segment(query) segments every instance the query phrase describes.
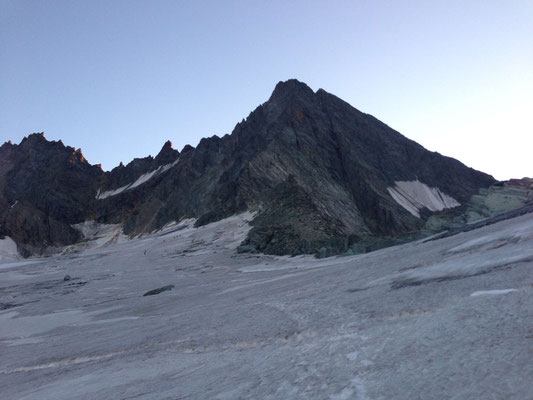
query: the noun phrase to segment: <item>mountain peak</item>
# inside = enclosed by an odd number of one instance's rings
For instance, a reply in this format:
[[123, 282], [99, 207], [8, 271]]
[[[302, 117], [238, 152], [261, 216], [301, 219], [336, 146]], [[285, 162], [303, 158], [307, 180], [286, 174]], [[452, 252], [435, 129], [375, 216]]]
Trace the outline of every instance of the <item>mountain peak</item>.
[[13, 148], [15, 145], [14, 146], [11, 140], [4, 142], [0, 148], [0, 149], [4, 149]]
[[171, 140], [167, 140], [163, 146], [159, 153], [155, 158], [155, 164], [159, 166], [160, 165], [171, 163], [176, 160], [179, 155], [178, 151], [173, 149]]
[[295, 79], [288, 79], [290, 80], [282, 81], [278, 82], [269, 100], [269, 101], [278, 99], [282, 99], [291, 96], [307, 96], [314, 95], [314, 91], [306, 84]]
[[39, 132], [41, 133], [33, 133], [29, 135], [26, 137], [24, 137], [20, 144], [26, 143], [33, 144], [44, 143], [48, 142], [44, 134], [44, 132]]

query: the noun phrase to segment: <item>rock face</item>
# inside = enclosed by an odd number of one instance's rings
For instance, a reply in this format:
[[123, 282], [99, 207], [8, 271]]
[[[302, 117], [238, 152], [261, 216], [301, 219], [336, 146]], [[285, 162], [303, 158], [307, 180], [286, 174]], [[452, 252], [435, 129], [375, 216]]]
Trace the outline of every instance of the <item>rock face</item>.
[[480, 189], [478, 193], [472, 196], [467, 204], [457, 209], [449, 210], [445, 212], [431, 215], [427, 220], [423, 230], [428, 234], [431, 234], [445, 230], [453, 231], [462, 230], [467, 224], [470, 228], [474, 227], [479, 220], [487, 221], [496, 218], [497, 221], [499, 217], [505, 218], [507, 214], [513, 215], [514, 211], [525, 209], [529, 206], [533, 206], [533, 179], [529, 178], [513, 179], [508, 181], [498, 182], [490, 187]]
[[[444, 209], [467, 203], [472, 195], [496, 182], [492, 177], [467, 167], [458, 161], [427, 150], [371, 116], [357, 110], [345, 102], [321, 89], [316, 92], [296, 79], [278, 83], [268, 101], [258, 107], [227, 136], [202, 139], [196, 148], [187, 145], [179, 154], [167, 141], [158, 156], [138, 159], [105, 173], [89, 165], [77, 151], [33, 134], [19, 145], [6, 144], [0, 149], [2, 212], [2, 234], [10, 236], [21, 245], [59, 245], [80, 239], [69, 225], [91, 218], [106, 223], [122, 223], [126, 234], [133, 235], [157, 229], [169, 222], [188, 217], [198, 218], [198, 226], [247, 210], [257, 211], [250, 234], [241, 247], [241, 251], [257, 251], [274, 254], [326, 253], [330, 255], [349, 250], [371, 249], [378, 243], [388, 244], [416, 236], [431, 215]], [[11, 206], [17, 200], [26, 206], [25, 213], [16, 212], [15, 220], [40, 218], [54, 221], [42, 232], [38, 229], [26, 230], [8, 218]], [[56, 207], [35, 198], [36, 192], [53, 186]], [[44, 150], [58, 153], [55, 163], [39, 159]], [[23, 163], [32, 153], [34, 166], [30, 168]], [[42, 168], [47, 168], [46, 182], [41, 182]], [[28, 187], [36, 182], [42, 189]], [[399, 197], [397, 188], [405, 188]], [[54, 236], [56, 231], [62, 231], [58, 238]]]
[[91, 166], [84, 158], [81, 151], [65, 145], [61, 142], [47, 141], [43, 133], [33, 134], [26, 138], [18, 145], [6, 143], [0, 147], [0, 236], [9, 236], [18, 243], [19, 251], [24, 255], [29, 255], [50, 246], [61, 246], [73, 243], [81, 239], [81, 234], [70, 226], [96, 217], [97, 202], [94, 195], [103, 175], [100, 166]]

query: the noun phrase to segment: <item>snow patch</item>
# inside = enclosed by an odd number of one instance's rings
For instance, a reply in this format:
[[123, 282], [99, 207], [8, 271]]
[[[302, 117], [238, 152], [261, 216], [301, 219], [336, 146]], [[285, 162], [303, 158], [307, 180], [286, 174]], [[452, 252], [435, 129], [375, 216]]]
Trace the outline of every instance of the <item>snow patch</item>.
[[6, 236], [4, 239], [0, 239], [0, 264], [12, 262], [20, 259], [21, 258], [18, 252], [16, 243], [10, 237]]
[[364, 382], [360, 377], [354, 377], [350, 382], [340, 393], [329, 396], [331, 400], [347, 400], [355, 398], [360, 399], [368, 399]]
[[118, 243], [122, 243], [128, 240], [127, 236], [122, 233], [122, 226], [119, 224], [101, 224], [94, 221], [86, 221], [82, 223], [73, 225], [71, 226], [80, 232], [84, 237], [84, 242], [79, 243], [66, 247], [63, 253], [69, 253], [78, 252], [84, 250], [94, 249], [107, 246]]
[[351, 352], [347, 354], [346, 353], [346, 357], [351, 361], [355, 361], [357, 358], [359, 353], [356, 351], [352, 352]]
[[500, 290], [494, 290], [478, 291], [474, 292], [469, 296], [475, 297], [483, 295], [498, 295], [505, 294], [517, 291], [517, 289], [502, 289]]
[[345, 387], [340, 393], [333, 395], [329, 396], [331, 400], [348, 400], [353, 398], [354, 393], [354, 389], [351, 387]]
[[429, 186], [417, 180], [413, 181], [399, 181], [395, 182], [395, 186], [387, 188], [390, 194], [396, 202], [416, 217], [420, 218], [419, 209], [426, 208], [432, 211], [440, 211], [444, 209], [460, 206], [460, 203], [450, 196], [442, 192], [438, 188]]
[[179, 162], [179, 157], [177, 160], [170, 164], [163, 165], [152, 171], [142, 175], [134, 182], [116, 189], [103, 192], [98, 191], [96, 197], [98, 199], [103, 199], [117, 195], [121, 193], [135, 188], [147, 182], [154, 177], [161, 174], [165, 172], [175, 165]]

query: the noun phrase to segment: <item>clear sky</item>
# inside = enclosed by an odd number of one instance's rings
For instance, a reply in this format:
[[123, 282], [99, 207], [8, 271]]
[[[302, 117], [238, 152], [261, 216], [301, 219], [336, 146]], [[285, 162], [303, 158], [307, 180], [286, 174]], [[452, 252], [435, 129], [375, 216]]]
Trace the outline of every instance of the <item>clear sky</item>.
[[427, 148], [459, 159], [468, 165], [492, 174], [499, 179], [533, 175], [533, 0], [389, 1], [378, 0], [322, 1], [194, 1], [0, 0], [0, 142], [11, 140], [16, 143], [29, 133], [45, 131], [46, 137], [81, 149], [88, 160], [109, 169], [132, 158], [156, 154], [168, 138], [179, 151], [186, 143], [196, 145], [202, 137], [228, 133], [258, 105], [267, 100], [277, 81], [295, 78], [305, 82], [315, 90], [323, 88], [376, 117]]

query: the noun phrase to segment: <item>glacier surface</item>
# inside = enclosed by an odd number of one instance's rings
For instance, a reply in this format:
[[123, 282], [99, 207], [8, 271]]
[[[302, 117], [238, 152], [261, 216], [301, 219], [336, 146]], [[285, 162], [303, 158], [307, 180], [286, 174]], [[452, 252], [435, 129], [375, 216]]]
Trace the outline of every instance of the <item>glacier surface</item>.
[[[283, 257], [235, 253], [235, 249], [247, 234], [252, 215], [247, 213], [195, 229], [193, 219], [170, 224], [160, 231], [131, 240], [107, 240], [116, 237], [116, 228], [87, 223], [77, 228], [97, 239], [54, 257], [4, 263], [0, 271], [0, 391], [2, 399], [409, 399], [520, 399], [533, 398], [533, 213], [444, 239], [411, 243], [361, 255], [323, 259], [305, 256]], [[174, 289], [143, 298], [143, 292], [169, 285]]]

